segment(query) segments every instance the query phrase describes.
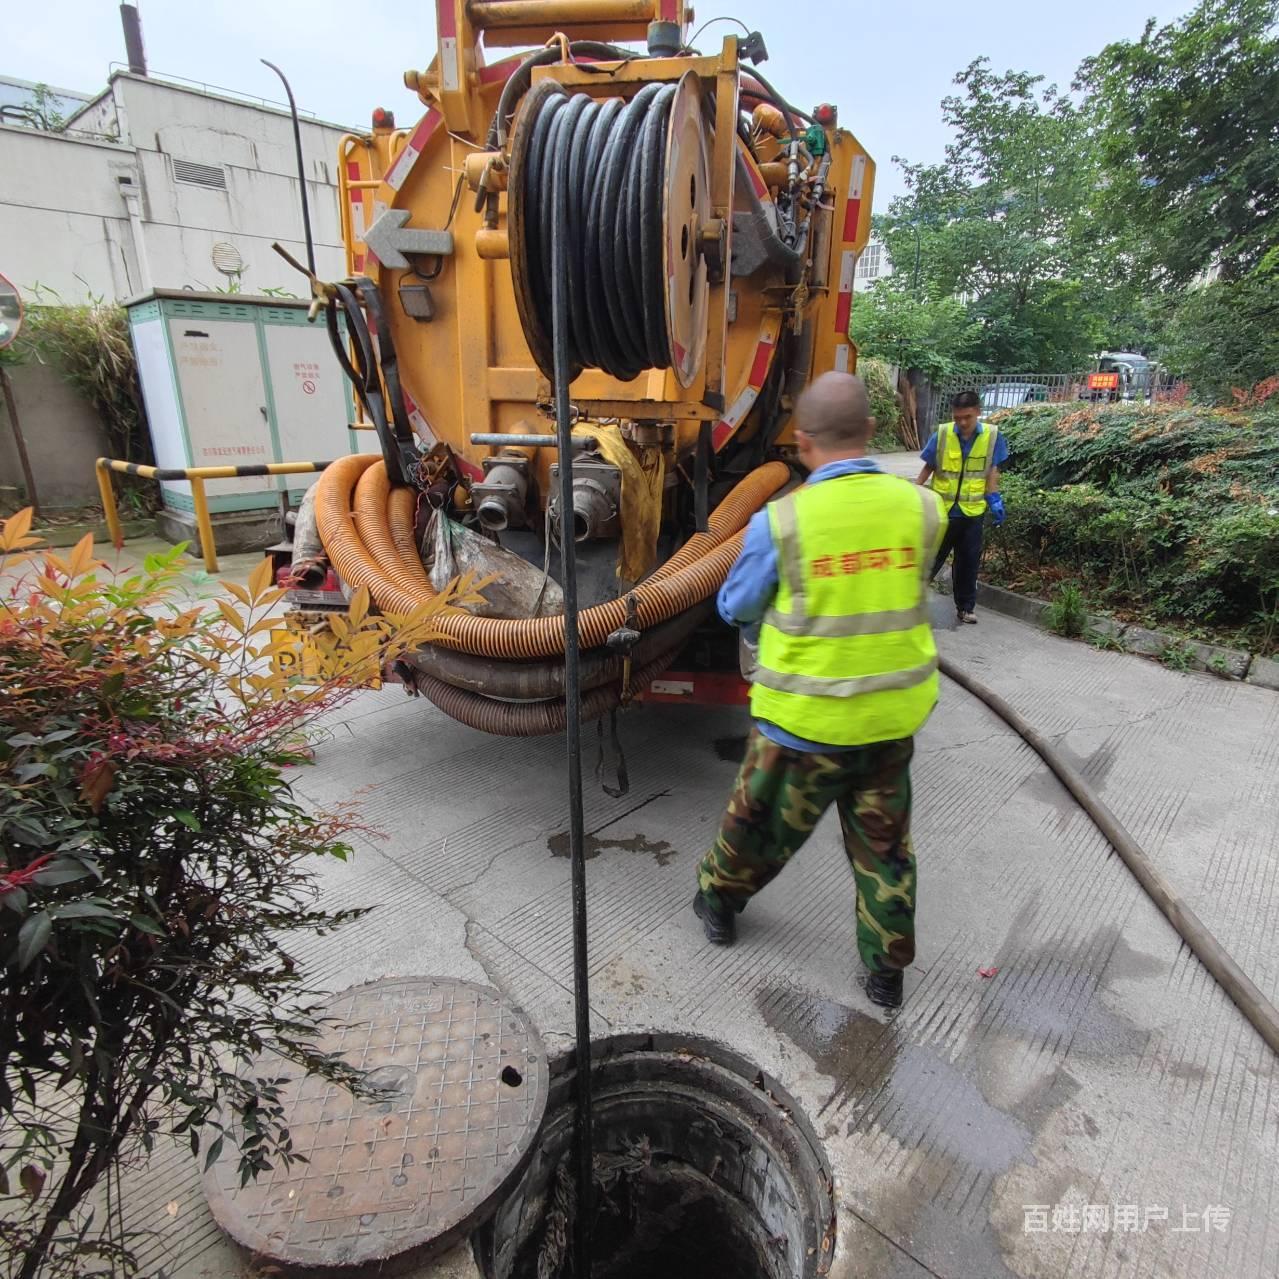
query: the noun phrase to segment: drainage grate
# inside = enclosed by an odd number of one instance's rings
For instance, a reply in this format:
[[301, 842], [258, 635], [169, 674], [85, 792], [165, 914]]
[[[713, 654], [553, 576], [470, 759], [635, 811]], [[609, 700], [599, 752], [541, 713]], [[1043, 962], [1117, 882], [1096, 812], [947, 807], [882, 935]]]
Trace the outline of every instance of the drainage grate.
[[495, 1209], [494, 1196], [523, 1170], [541, 1126], [548, 1093], [548, 1070], [539, 1037], [523, 1013], [499, 992], [470, 983], [440, 978], [387, 979], [345, 992], [331, 1000], [325, 1015], [334, 1021], [319, 1047], [342, 1055], [390, 1097], [366, 1102], [321, 1078], [307, 1076], [286, 1088], [285, 1103], [294, 1149], [309, 1162], [275, 1168], [241, 1189], [235, 1151], [229, 1149], [205, 1177], [205, 1188], [215, 1219], [228, 1234], [263, 1258], [283, 1265], [339, 1267], [364, 1265], [411, 1252], [422, 1255], [452, 1245]]

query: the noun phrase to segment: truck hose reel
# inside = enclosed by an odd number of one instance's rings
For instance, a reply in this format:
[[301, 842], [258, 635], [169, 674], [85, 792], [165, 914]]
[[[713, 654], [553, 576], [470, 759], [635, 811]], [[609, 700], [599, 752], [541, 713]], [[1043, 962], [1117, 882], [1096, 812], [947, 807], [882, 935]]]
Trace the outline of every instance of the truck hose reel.
[[569, 93], [555, 81], [541, 81], [526, 95], [512, 135], [509, 189], [510, 253], [517, 306], [525, 335], [540, 371], [553, 382], [551, 332], [552, 175], [561, 152], [567, 163], [566, 238], [569, 296], [567, 342], [570, 381], [586, 368], [598, 368], [626, 382], [648, 368], [672, 368], [685, 388], [696, 379], [704, 355], [709, 283], [703, 244], [712, 242], [707, 133], [700, 82], [690, 71], [678, 83], [645, 85], [630, 101]]

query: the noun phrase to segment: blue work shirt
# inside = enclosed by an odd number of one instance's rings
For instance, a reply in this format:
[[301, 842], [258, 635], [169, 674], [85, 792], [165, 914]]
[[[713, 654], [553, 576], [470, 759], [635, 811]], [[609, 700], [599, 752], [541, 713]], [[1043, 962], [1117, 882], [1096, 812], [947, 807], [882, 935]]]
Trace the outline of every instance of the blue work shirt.
[[[756, 638], [759, 625], [775, 596], [779, 581], [776, 556], [767, 511], [763, 510], [753, 515], [747, 527], [741, 552], [719, 592], [717, 600], [718, 611], [726, 623], [743, 628], [752, 640]], [[797, 736], [768, 721], [755, 720], [756, 728], [768, 739], [782, 746], [797, 750], [824, 753], [857, 749], [846, 745], [834, 745], [812, 741]], [[880, 473], [876, 463], [867, 457], [827, 463], [812, 472], [805, 483], [812, 484], [853, 474]]]
[[[920, 454], [921, 459], [936, 472], [937, 465], [938, 433], [936, 430], [929, 439]], [[996, 438], [993, 465], [1002, 468], [1009, 456], [1009, 449], [1005, 435], [1000, 431]], [[970, 454], [974, 441], [987, 429], [980, 419], [976, 429], [971, 437], [967, 439], [956, 429], [962, 456], [966, 459]], [[949, 515], [951, 519], [966, 518], [960, 509], [957, 498], [950, 508]]]

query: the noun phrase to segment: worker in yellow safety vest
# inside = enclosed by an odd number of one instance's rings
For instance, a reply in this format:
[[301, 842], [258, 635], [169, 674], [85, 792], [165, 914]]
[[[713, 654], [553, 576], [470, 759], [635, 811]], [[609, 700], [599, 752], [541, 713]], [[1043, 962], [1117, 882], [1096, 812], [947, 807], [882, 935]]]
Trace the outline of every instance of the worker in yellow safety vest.
[[948, 515], [946, 534], [929, 576], [935, 576], [953, 550], [952, 593], [959, 622], [976, 624], [977, 578], [982, 555], [984, 517], [988, 509], [997, 527], [1005, 520], [1005, 510], [999, 490], [1000, 472], [1009, 455], [1008, 443], [997, 428], [981, 420], [981, 401], [975, 391], [962, 391], [952, 398], [953, 420], [940, 426], [920, 453], [924, 464], [917, 483], [928, 485], [943, 499]]
[[881, 471], [864, 453], [874, 425], [862, 379], [829, 372], [810, 385], [795, 406], [795, 439], [800, 459], [810, 472], [807, 482], [752, 517], [738, 558], [718, 597], [723, 619], [749, 632], [758, 626], [758, 656], [751, 696], [753, 723], [739, 774], [713, 846], [700, 864], [694, 906], [711, 943], [734, 942], [737, 915], [803, 845], [826, 809], [836, 804], [857, 891], [856, 934], [870, 1000], [892, 1008], [902, 1003], [903, 971], [914, 958], [915, 863], [910, 837], [912, 740], [938, 699], [937, 654], [927, 611], [928, 573], [942, 536], [945, 513], [936, 494]]

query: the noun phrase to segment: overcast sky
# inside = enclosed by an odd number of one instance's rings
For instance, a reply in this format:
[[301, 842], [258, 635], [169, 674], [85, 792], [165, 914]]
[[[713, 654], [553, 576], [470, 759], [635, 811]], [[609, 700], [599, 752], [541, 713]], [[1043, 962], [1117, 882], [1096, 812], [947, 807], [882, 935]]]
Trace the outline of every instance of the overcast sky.
[[[803, 108], [827, 99], [839, 104], [841, 124], [855, 132], [880, 165], [874, 204], [879, 212], [902, 187], [893, 154], [917, 161], [939, 160], [947, 139], [938, 108], [955, 72], [985, 53], [997, 69], [1029, 70], [1067, 86], [1082, 58], [1112, 40], [1139, 37], [1148, 16], [1166, 23], [1190, 8], [1194, 0], [897, 0], [887, 3], [829, 0], [697, 0], [698, 21], [729, 12], [763, 31], [771, 57], [763, 69], [776, 87]], [[139, 0], [150, 69], [269, 98], [281, 97], [277, 78], [256, 60], [267, 56], [289, 74], [300, 106], [332, 122], [366, 127], [373, 106], [389, 106], [402, 126], [419, 116], [422, 106], [401, 84], [405, 67], [426, 67], [435, 52], [434, 5], [424, 0]], [[4, 23], [0, 73], [75, 90], [95, 91], [104, 85], [110, 63], [125, 59], [116, 0], [38, 0]], [[717, 24], [697, 42], [707, 52], [729, 27]]]

